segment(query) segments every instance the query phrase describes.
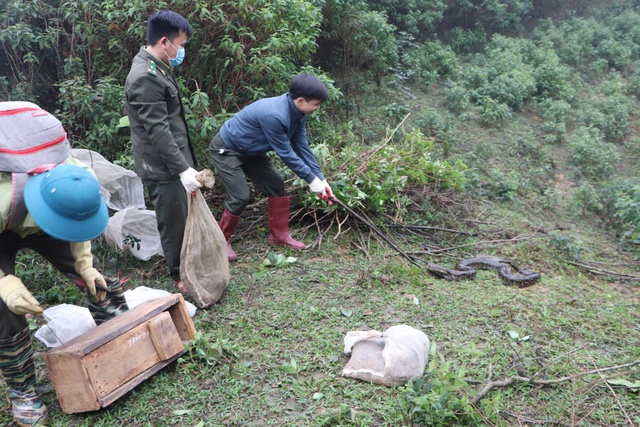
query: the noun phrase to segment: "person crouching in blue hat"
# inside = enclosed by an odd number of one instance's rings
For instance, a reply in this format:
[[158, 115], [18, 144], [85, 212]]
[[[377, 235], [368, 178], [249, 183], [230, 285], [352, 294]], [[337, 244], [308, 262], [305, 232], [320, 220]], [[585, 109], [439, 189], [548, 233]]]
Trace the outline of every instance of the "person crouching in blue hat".
[[91, 253], [91, 240], [102, 234], [108, 224], [108, 209], [100, 193], [99, 184], [86, 165], [72, 158], [68, 158], [65, 163], [30, 178], [22, 185], [9, 173], [0, 173], [0, 371], [8, 387], [14, 421], [21, 426], [43, 425], [47, 418], [47, 409], [36, 390], [36, 377], [31, 339], [26, 314], [40, 315], [44, 312], [39, 303], [15, 273], [16, 252], [25, 247], [37, 252], [74, 283], [85, 290], [88, 308], [97, 325], [129, 309], [119, 280], [106, 278], [99, 272], [100, 266]]

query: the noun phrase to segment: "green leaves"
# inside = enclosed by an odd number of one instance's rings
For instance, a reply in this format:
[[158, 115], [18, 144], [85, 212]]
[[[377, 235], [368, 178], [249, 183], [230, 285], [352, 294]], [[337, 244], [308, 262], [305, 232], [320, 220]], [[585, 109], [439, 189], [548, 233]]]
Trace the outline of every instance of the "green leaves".
[[263, 267], [270, 268], [274, 268], [283, 267], [296, 262], [298, 258], [292, 257], [287, 257], [284, 255], [273, 252], [269, 252], [268, 256], [263, 261], [261, 265]]

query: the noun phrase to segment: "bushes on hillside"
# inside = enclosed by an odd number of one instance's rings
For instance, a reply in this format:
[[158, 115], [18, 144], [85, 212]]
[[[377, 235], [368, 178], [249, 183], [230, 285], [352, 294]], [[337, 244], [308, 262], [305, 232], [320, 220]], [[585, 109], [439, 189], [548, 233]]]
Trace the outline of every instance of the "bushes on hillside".
[[450, 47], [437, 40], [423, 43], [411, 48], [406, 49], [402, 57], [403, 68], [412, 81], [427, 85], [444, 78], [453, 79], [457, 79], [459, 74], [460, 67], [458, 59], [456, 55]]
[[569, 141], [571, 149], [571, 158], [575, 165], [579, 167], [582, 173], [586, 178], [598, 181], [609, 177], [616, 169], [617, 165], [620, 160], [620, 155], [616, 146], [610, 143], [606, 142], [602, 131], [594, 127], [581, 126], [574, 131]]

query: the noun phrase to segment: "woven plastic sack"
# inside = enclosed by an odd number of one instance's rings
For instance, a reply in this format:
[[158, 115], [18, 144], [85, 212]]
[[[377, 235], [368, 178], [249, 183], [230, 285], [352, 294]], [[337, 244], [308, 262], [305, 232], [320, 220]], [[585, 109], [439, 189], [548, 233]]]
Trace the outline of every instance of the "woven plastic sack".
[[117, 251], [121, 251], [126, 256], [132, 255], [138, 259], [146, 261], [155, 255], [164, 256], [157, 227], [156, 212], [149, 210], [139, 210], [134, 207], [130, 207], [119, 211], [109, 218], [108, 224], [104, 234], [105, 239], [112, 250]]
[[129, 207], [134, 207], [138, 209], [146, 209], [145, 205], [143, 185], [141, 179], [132, 171], [110, 162], [97, 152], [85, 149], [71, 149], [72, 156], [86, 163], [94, 170], [101, 188], [101, 193], [109, 208], [116, 211], [119, 211]]
[[411, 379], [417, 379], [422, 377], [428, 358], [430, 344], [427, 335], [422, 332], [407, 325], [396, 325], [382, 332], [374, 330], [368, 331], [349, 331], [344, 339], [345, 346], [344, 350], [345, 354], [351, 353], [351, 358], [342, 371], [343, 376], [392, 387], [406, 384]]
[[[207, 204], [200, 190], [196, 190], [195, 195], [188, 195], [188, 216], [181, 253], [180, 273], [182, 282], [189, 296], [193, 298], [197, 306], [204, 308], [214, 303], [220, 299], [230, 280], [230, 273], [225, 238], [219, 226]], [[198, 174], [197, 179], [206, 187], [211, 188], [215, 180], [211, 171], [206, 169]]]

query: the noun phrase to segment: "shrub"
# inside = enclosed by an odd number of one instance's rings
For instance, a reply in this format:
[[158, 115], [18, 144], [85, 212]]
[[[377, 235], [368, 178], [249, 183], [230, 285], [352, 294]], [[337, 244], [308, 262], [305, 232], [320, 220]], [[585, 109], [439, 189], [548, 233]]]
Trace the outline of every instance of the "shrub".
[[[476, 55], [475, 63], [464, 67], [463, 79], [468, 90], [471, 101], [480, 106], [480, 114], [482, 122], [487, 125], [497, 125], [510, 118], [512, 111], [520, 111], [535, 98], [540, 102], [546, 99], [560, 99], [569, 100], [575, 97], [574, 85], [569, 81], [570, 69], [560, 63], [559, 59], [550, 48], [538, 46], [529, 40], [496, 35], [487, 47], [484, 55]], [[565, 132], [561, 126], [556, 125], [551, 133]]]
[[640, 62], [638, 61], [634, 63], [633, 72], [627, 80], [627, 89], [628, 93], [636, 97], [636, 99], [640, 99]]
[[579, 167], [583, 175], [589, 179], [600, 180], [609, 176], [614, 172], [620, 159], [620, 155], [616, 146], [606, 142], [601, 131], [596, 128], [583, 126], [576, 129], [570, 140], [570, 144], [572, 152], [571, 157], [575, 165]]
[[[418, 131], [411, 131], [396, 141], [392, 141], [372, 147], [368, 146], [366, 150], [359, 144], [351, 144], [336, 152], [323, 145], [314, 146], [314, 151], [325, 174], [331, 182], [333, 191], [338, 198], [349, 206], [364, 208], [373, 213], [388, 213], [394, 216], [403, 214], [411, 202], [404, 193], [405, 188], [429, 185], [433, 188], [450, 188], [460, 191], [466, 183], [465, 172], [467, 168], [460, 160], [453, 164], [443, 160], [433, 159], [433, 140], [425, 137]], [[305, 192], [303, 196], [306, 205], [316, 207], [327, 208], [326, 202], [321, 201], [312, 194]], [[302, 186], [307, 184], [298, 179], [297, 183]]]
[[440, 79], [444, 78], [457, 79], [459, 74], [459, 65], [457, 57], [450, 47], [444, 45], [439, 41], [430, 41], [419, 45], [412, 49], [407, 50], [402, 57], [403, 66], [411, 71], [411, 78], [415, 81], [424, 84], [430, 84]]
[[618, 192], [616, 200], [614, 205], [615, 209], [615, 216], [619, 221], [623, 231], [621, 239], [632, 248], [633, 251], [640, 254], [640, 185], [636, 185], [626, 190]]
[[340, 71], [346, 74], [356, 71], [371, 70], [378, 76], [383, 75], [391, 68], [396, 66], [398, 62], [398, 51], [394, 29], [387, 21], [384, 13], [370, 10], [368, 3], [362, 0], [355, 1], [333, 0], [323, 2], [322, 12], [324, 16], [324, 25], [318, 39], [318, 59], [323, 68]]
[[571, 117], [572, 109], [570, 104], [563, 100], [544, 99], [543, 101], [538, 104], [540, 110], [540, 114], [544, 121], [542, 125], [542, 129], [545, 133], [544, 140], [548, 142], [562, 142], [566, 139], [567, 127], [567, 123]]
[[448, 110], [452, 113], [460, 113], [468, 108], [470, 101], [469, 91], [465, 88], [463, 84], [455, 82], [449, 81], [446, 84], [446, 106]]
[[473, 29], [467, 29], [460, 27], [454, 26], [449, 29], [446, 34], [445, 39], [448, 45], [457, 53], [474, 53], [483, 51], [487, 43], [488, 36], [487, 35], [482, 27], [478, 25]]
[[480, 107], [480, 113], [481, 121], [484, 125], [491, 126], [495, 126], [500, 125], [512, 117], [512, 111], [508, 104], [499, 102], [488, 96], [478, 96], [476, 102]]
[[590, 94], [585, 94], [581, 99], [577, 113], [579, 120], [584, 126], [598, 128], [602, 133], [604, 137], [607, 141], [621, 143], [631, 131], [630, 122], [630, 113], [632, 106], [630, 100], [624, 93], [625, 84], [618, 73], [612, 73], [607, 79]]
[[407, 0], [400, 2], [396, 0], [370, 0], [367, 2], [372, 9], [383, 13], [389, 17], [389, 22], [396, 27], [398, 31], [410, 34], [414, 37], [424, 37], [429, 34], [433, 34], [438, 23], [442, 20], [443, 12], [446, 8], [446, 2], [443, 0]]
[[[539, 27], [534, 34], [534, 38], [543, 40], [556, 48], [560, 59], [567, 64], [589, 71], [596, 75], [600, 75], [612, 68], [622, 72], [627, 68], [638, 51], [638, 40], [640, 40], [637, 30], [629, 31], [629, 27], [638, 19], [637, 14], [631, 11], [627, 11], [630, 15], [622, 13], [611, 22], [606, 22], [612, 18], [606, 17], [600, 19], [592, 17], [588, 18], [575, 17], [561, 21], [557, 26], [550, 21]], [[628, 15], [632, 21], [622, 23], [627, 20]]]

